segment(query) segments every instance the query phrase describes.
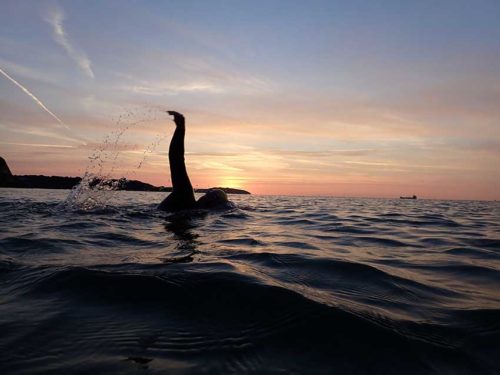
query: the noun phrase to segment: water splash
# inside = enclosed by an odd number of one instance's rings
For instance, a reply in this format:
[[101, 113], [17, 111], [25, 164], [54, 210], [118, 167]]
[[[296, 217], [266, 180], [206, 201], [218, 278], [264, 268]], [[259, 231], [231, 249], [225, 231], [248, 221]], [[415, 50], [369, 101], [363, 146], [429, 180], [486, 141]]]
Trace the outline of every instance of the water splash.
[[[133, 169], [128, 168], [124, 172], [122, 166], [123, 161], [119, 158], [122, 152], [140, 146], [127, 144], [123, 139], [126, 133], [141, 126], [150, 124], [158, 120], [166, 120], [167, 116], [163, 108], [153, 107], [142, 107], [135, 109], [130, 109], [118, 116], [114, 122], [117, 128], [105, 137], [102, 143], [97, 146], [88, 158], [89, 162], [80, 183], [73, 188], [63, 204], [66, 208], [86, 211], [105, 208], [116, 191], [124, 187], [128, 177], [134, 175], [144, 164], [148, 155], [152, 154], [167, 135], [157, 134], [154, 140], [143, 150], [141, 159]], [[118, 172], [122, 174], [119, 178], [114, 177]]]
[[142, 157], [142, 158], [138, 165], [137, 163], [136, 170], [131, 173], [136, 173], [136, 171], [140, 169], [146, 160], [148, 155], [153, 153], [162, 141], [168, 137], [168, 135], [163, 134], [157, 134], [154, 141], [150, 144], [147, 147], [144, 151]]

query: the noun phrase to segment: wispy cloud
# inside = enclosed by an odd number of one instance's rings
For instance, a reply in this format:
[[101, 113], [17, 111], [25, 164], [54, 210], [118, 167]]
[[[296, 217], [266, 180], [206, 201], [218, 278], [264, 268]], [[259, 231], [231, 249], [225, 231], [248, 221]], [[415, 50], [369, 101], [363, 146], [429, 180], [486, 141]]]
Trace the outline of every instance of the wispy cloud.
[[26, 78], [31, 80], [35, 80], [40, 82], [52, 84], [57, 83], [57, 78], [47, 72], [24, 65], [0, 58], [0, 66], [5, 70], [3, 71], [8, 71], [12, 75], [18, 77]]
[[71, 131], [65, 128], [54, 129], [44, 129], [39, 127], [33, 126], [15, 127], [8, 124], [0, 123], [0, 130], [4, 135], [10, 136], [16, 134], [30, 138], [34, 137], [32, 136], [52, 139], [79, 144], [85, 144], [86, 142], [83, 138], [76, 135]]
[[52, 27], [54, 39], [57, 43], [63, 47], [66, 52], [77, 64], [82, 71], [90, 78], [94, 78], [94, 74], [91, 66], [91, 62], [85, 53], [73, 44], [68, 37], [63, 25], [63, 21], [65, 20], [65, 15], [62, 9], [59, 6], [55, 5], [47, 12], [45, 19]]
[[197, 82], [192, 82], [190, 83], [182, 84], [174, 85], [176, 84], [154, 85], [153, 84], [147, 85], [139, 85], [125, 86], [122, 88], [126, 91], [134, 92], [135, 93], [153, 96], [172, 95], [176, 95], [182, 93], [194, 93], [198, 92], [203, 93], [221, 93], [225, 91], [223, 89], [209, 83]]
[[[117, 71], [113, 74], [123, 82], [117, 89], [132, 93], [153, 96], [174, 95], [195, 93], [212, 94], [255, 95], [270, 94], [274, 92], [274, 85], [270, 80], [258, 77], [243, 71], [230, 71], [235, 68], [220, 66], [215, 66], [205, 62], [200, 62], [194, 58], [172, 55], [160, 55], [163, 66], [156, 69], [162, 73], [157, 73], [159, 77], [171, 77], [165, 78], [152, 77], [148, 72], [150, 69], [134, 74], [125, 74]], [[152, 55], [150, 60], [155, 61], [160, 59], [156, 56]], [[172, 78], [172, 71], [176, 71], [176, 78]], [[170, 68], [164, 71], [164, 66], [168, 66]], [[146, 51], [144, 56], [148, 56]]]
[[66, 145], [43, 144], [31, 143], [27, 143], [9, 142], [0, 142], [0, 144], [9, 145], [20, 146], [35, 147], [54, 148], [74, 148], [74, 146]]

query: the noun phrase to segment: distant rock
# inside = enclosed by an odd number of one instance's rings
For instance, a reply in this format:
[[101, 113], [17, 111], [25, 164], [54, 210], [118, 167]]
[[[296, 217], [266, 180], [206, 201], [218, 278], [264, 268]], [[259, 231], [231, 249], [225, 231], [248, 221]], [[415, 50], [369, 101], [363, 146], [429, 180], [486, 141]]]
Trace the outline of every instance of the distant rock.
[[246, 194], [250, 195], [251, 193], [247, 191], [240, 189], [231, 188], [225, 187], [212, 187], [214, 188], [202, 189], [195, 189], [195, 192], [198, 193], [205, 193], [213, 189], [219, 189], [227, 193], [228, 194]]
[[20, 187], [20, 183], [19, 182], [16, 178], [17, 177], [13, 176], [5, 160], [1, 157], [0, 158], [0, 187]]
[[16, 176], [21, 185], [20, 187], [28, 188], [51, 189], [70, 189], [76, 185], [81, 181], [81, 177], [69, 177], [55, 176], [33, 175], [19, 175], [21, 176]]

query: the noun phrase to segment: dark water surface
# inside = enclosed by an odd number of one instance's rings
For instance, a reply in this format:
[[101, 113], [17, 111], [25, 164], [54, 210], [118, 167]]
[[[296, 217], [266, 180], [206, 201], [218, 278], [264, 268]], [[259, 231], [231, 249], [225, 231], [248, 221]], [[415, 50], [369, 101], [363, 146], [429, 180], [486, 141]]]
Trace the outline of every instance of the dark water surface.
[[490, 202], [243, 196], [230, 197], [239, 207], [221, 212], [170, 215], [154, 210], [165, 194], [117, 192], [108, 207], [86, 211], [61, 206], [68, 191], [0, 189], [0, 373], [5, 374], [44, 373], [81, 373], [208, 373], [443, 374], [500, 374], [500, 203]]

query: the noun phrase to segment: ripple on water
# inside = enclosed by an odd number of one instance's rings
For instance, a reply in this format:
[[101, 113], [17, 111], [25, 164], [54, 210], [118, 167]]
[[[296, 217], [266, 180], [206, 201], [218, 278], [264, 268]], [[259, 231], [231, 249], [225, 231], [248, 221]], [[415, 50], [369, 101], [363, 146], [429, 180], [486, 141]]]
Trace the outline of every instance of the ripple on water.
[[168, 214], [154, 210], [160, 195], [120, 191], [110, 206], [86, 212], [60, 207], [66, 192], [21, 191], [0, 195], [0, 300], [0, 361], [3, 373], [134, 373], [146, 370], [156, 373], [242, 373], [255, 372], [381, 374], [499, 373], [500, 367], [496, 359], [500, 349], [500, 319], [499, 205], [494, 203], [427, 201], [403, 202], [399, 200], [283, 197], [233, 196], [238, 207], [227, 211]]
[[[95, 354], [95, 348], [106, 348], [108, 353], [122, 353], [122, 358], [137, 357], [155, 359], [171, 359], [190, 364], [199, 370], [219, 368], [226, 369], [239, 363], [239, 370], [246, 371], [253, 366], [279, 369], [289, 361], [289, 350], [302, 353], [301, 360], [293, 365], [299, 368], [312, 361], [320, 368], [326, 369], [333, 358], [337, 366], [348, 369], [359, 353], [375, 355], [387, 361], [393, 358], [393, 349], [401, 349], [401, 359], [390, 361], [398, 371], [403, 371], [406, 361], [411, 360], [416, 368], [425, 369], [425, 362], [411, 354], [410, 345], [432, 356], [441, 351], [453, 353], [454, 347], [437, 340], [429, 340], [428, 335], [420, 339], [417, 334], [405, 336], [380, 323], [343, 310], [315, 302], [295, 292], [281, 287], [271, 286], [234, 272], [196, 272], [196, 268], [185, 267], [166, 273], [146, 274], [115, 272], [78, 268], [61, 269], [41, 279], [29, 290], [28, 297], [49, 299], [54, 302], [64, 299], [66, 307], [17, 339], [24, 342], [29, 354], [42, 353], [43, 361], [24, 364], [36, 368], [49, 364], [51, 358], [42, 344], [41, 333], [49, 331], [43, 338], [55, 344], [50, 354], [60, 356], [67, 352], [74, 352], [81, 360]], [[358, 362], [359, 370], [367, 370], [371, 362]], [[227, 354], [232, 359], [222, 363], [218, 359]], [[313, 352], [309, 348], [311, 341], [319, 346]], [[85, 323], [73, 327], [75, 319]], [[375, 272], [367, 267], [359, 272]], [[377, 347], [376, 342], [385, 344]]]

